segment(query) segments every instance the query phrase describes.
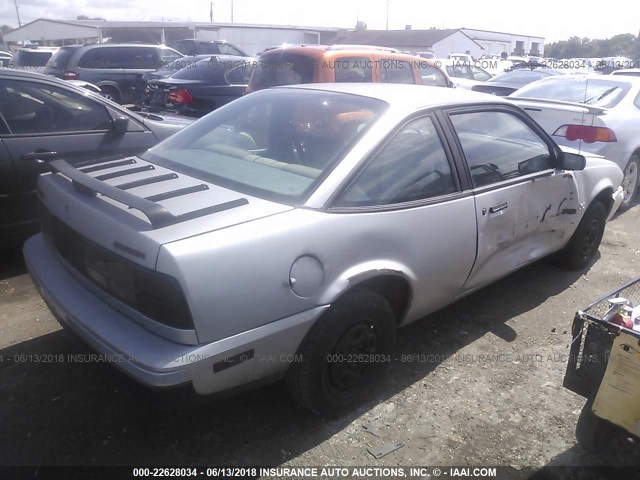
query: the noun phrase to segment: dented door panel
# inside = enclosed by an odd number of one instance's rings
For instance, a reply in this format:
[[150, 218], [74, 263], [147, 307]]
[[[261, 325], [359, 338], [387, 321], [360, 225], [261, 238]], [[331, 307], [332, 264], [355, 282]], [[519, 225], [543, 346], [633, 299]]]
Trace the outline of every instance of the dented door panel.
[[579, 208], [575, 182], [572, 174], [560, 171], [548, 171], [529, 179], [476, 194], [476, 215], [478, 227], [478, 248], [476, 261], [465, 286], [466, 289], [475, 289], [505, 275], [522, 266], [560, 249], [567, 241], [574, 229]]

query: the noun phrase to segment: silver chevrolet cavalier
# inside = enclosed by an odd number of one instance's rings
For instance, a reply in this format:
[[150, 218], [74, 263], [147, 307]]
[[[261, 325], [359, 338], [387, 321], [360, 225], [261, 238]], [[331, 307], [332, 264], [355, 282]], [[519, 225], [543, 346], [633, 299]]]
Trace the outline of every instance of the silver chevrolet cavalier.
[[215, 111], [137, 157], [70, 165], [63, 160], [51, 161], [52, 173], [42, 175], [38, 184], [43, 232], [27, 241], [24, 250], [31, 277], [57, 319], [129, 375], [148, 386], [163, 387], [191, 384], [197, 393], [208, 394], [284, 377], [298, 402], [320, 414], [339, 412], [359, 401], [392, 355], [396, 330], [528, 264], [549, 255], [570, 269], [584, 269], [596, 254], [607, 220], [621, 203], [622, 169], [606, 159], [563, 151], [524, 111], [507, 101], [479, 93], [422, 86], [378, 84], [314, 84], [254, 92]]

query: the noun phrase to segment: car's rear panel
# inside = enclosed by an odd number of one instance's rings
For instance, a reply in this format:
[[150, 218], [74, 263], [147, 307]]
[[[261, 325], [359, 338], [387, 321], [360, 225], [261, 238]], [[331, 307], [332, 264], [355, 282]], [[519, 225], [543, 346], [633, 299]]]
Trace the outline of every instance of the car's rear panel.
[[91, 287], [98, 290], [98, 294], [133, 320], [171, 340], [186, 343], [197, 343], [195, 324], [191, 318], [188, 297], [173, 272], [157, 272], [156, 267], [159, 250], [163, 244], [285, 211], [291, 207], [251, 197], [204, 182], [190, 176], [176, 173], [136, 158], [104, 163], [89, 163], [76, 169], [61, 161], [51, 162], [58, 173], [43, 175], [37, 188], [42, 202], [41, 215], [45, 238], [71, 271]]

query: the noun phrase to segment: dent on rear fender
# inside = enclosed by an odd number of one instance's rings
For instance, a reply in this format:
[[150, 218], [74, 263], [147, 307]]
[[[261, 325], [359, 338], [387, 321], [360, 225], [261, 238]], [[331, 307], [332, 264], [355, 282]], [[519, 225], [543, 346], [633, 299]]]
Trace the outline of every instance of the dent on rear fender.
[[328, 283], [324, 291], [319, 298], [318, 305], [324, 305], [332, 303], [347, 291], [367, 280], [384, 276], [396, 276], [400, 278], [404, 278], [410, 285], [414, 284], [417, 280], [415, 273], [407, 266], [399, 263], [387, 260], [381, 260], [366, 262], [352, 267], [344, 271]]

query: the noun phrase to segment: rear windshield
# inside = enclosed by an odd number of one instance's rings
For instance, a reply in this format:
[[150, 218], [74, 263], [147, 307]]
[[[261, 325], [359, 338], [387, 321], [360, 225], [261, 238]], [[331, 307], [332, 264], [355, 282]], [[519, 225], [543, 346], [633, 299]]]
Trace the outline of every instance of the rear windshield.
[[518, 71], [505, 72], [497, 75], [486, 82], [489, 83], [505, 83], [517, 86], [522, 86], [540, 79], [550, 76], [551, 74], [543, 71], [531, 70], [516, 70]]
[[65, 48], [63, 47], [48, 60], [47, 66], [52, 68], [59, 69], [65, 69], [68, 61], [76, 49], [77, 48]]
[[245, 61], [225, 60], [220, 60], [213, 58], [208, 60], [202, 60], [192, 64], [174, 73], [171, 77], [176, 79], [205, 81], [217, 85], [224, 85], [228, 84], [243, 85], [247, 84], [251, 74], [251, 63]]
[[524, 97], [580, 103], [608, 108], [617, 105], [630, 89], [629, 83], [606, 79], [598, 79], [569, 76], [557, 76], [543, 81], [530, 84], [515, 92], [511, 97]]
[[342, 93], [304, 90], [275, 89], [258, 92], [234, 101], [208, 115], [149, 150], [142, 155], [144, 159], [236, 191], [288, 204], [296, 204], [310, 194], [371, 124], [382, 114], [388, 104], [375, 99]]
[[315, 64], [314, 60], [308, 57], [294, 54], [280, 54], [278, 55], [272, 55], [259, 61], [252, 78], [252, 88], [255, 90], [267, 88], [275, 86], [313, 83]]
[[17, 51], [13, 56], [12, 60], [16, 67], [42, 67], [46, 65], [48, 60], [52, 57], [52, 52], [40, 51], [25, 51]]

